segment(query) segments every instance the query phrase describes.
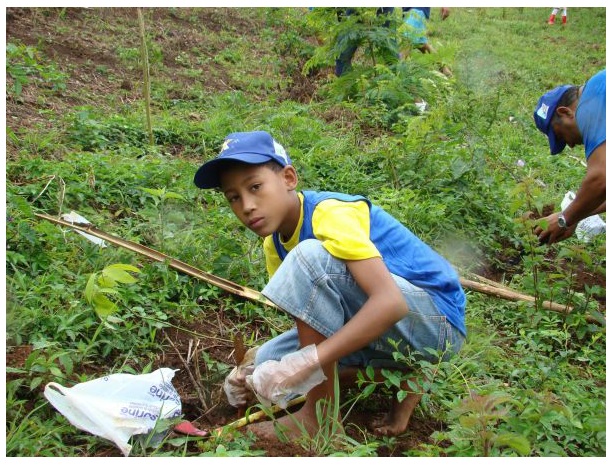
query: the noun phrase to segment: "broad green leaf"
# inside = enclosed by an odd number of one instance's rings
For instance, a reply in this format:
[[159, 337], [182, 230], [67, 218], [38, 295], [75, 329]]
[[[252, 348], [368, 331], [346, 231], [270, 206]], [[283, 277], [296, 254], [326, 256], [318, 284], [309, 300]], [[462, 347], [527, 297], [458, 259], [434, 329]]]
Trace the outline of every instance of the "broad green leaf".
[[[35, 341], [33, 344], [33, 348], [35, 351], [37, 350], [44, 349], [50, 347], [57, 346], [59, 342], [43, 340], [38, 340], [40, 341]], [[38, 352], [33, 352], [32, 351], [32, 355], [38, 355]]]
[[363, 390], [363, 396], [366, 397], [367, 397], [372, 394], [375, 389], [376, 385], [374, 384], [367, 384]]
[[93, 302], [95, 311], [98, 316], [103, 319], [115, 312], [117, 310], [117, 306], [105, 296], [101, 293], [99, 293], [94, 296]]
[[90, 304], [92, 303], [95, 287], [95, 283], [96, 273], [92, 273], [89, 278], [85, 289], [84, 294], [86, 299]]
[[399, 376], [397, 376], [397, 374], [393, 372], [390, 372], [386, 374], [387, 379], [393, 384], [391, 385], [397, 386], [395, 387], [400, 387], [401, 380]]
[[99, 275], [98, 281], [98, 285], [102, 288], [111, 288], [115, 286], [116, 284], [116, 280], [111, 276], [106, 274], [105, 271], [101, 271], [103, 272]]
[[527, 438], [519, 434], [515, 433], [504, 433], [496, 436], [495, 441], [496, 446], [506, 446], [511, 448], [521, 455], [525, 456], [529, 455], [531, 448], [530, 444]]
[[140, 189], [145, 192], [154, 196], [161, 197], [164, 195], [165, 191], [165, 189], [157, 189], [147, 188], [141, 187]]
[[132, 265], [126, 264], [119, 263], [115, 264], [112, 264], [104, 268], [107, 269], [117, 269], [134, 272], [135, 273], [140, 273], [140, 269]]
[[587, 430], [597, 432], [602, 431], [606, 431], [606, 419], [604, 416], [587, 418], [584, 423]]
[[409, 389], [411, 389], [412, 392], [420, 392], [421, 390], [421, 388], [417, 381], [411, 379], [407, 381], [407, 382]]
[[73, 370], [73, 362], [71, 357], [67, 354], [62, 354], [59, 358], [59, 360], [62, 365], [65, 369], [66, 374], [72, 374]]
[[32, 379], [29, 386], [31, 391], [33, 391], [40, 386], [43, 380], [41, 377], [36, 377]]
[[19, 374], [28, 374], [29, 372], [28, 370], [11, 367], [8, 366], [4, 368], [6, 373]]
[[169, 199], [173, 199], [184, 200], [184, 197], [181, 195], [177, 193], [171, 192], [166, 192], [164, 196], [164, 198]]
[[64, 377], [64, 375], [60, 369], [56, 366], [50, 366], [49, 369], [50, 373], [57, 377]]
[[115, 295], [120, 295], [120, 293], [117, 289], [109, 288], [100, 288], [99, 290], [98, 288], [98, 293], [101, 293]]
[[105, 268], [103, 271], [104, 276], [113, 280], [114, 281], [129, 284], [135, 283], [138, 280], [127, 272], [120, 269], [114, 268]]

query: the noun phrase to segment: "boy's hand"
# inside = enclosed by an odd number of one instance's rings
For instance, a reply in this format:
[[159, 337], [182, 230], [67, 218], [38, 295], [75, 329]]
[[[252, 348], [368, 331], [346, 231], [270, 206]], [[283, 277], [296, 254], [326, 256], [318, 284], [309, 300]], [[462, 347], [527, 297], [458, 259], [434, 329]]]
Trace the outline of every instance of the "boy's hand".
[[254, 370], [254, 365], [250, 365], [248, 366], [241, 366], [235, 367], [225, 379], [223, 387], [229, 403], [235, 407], [245, 407], [253, 398], [253, 393], [246, 383], [246, 376], [250, 376]]
[[252, 387], [262, 403], [267, 404], [273, 403], [278, 405], [282, 408], [286, 408], [288, 400], [294, 395], [303, 395], [322, 382], [327, 379], [322, 370], [315, 345], [310, 345], [300, 350], [286, 355], [279, 361], [269, 360], [256, 367], [252, 375], [247, 377], [247, 383]]
[[248, 350], [244, 356], [242, 361], [239, 365], [235, 367], [225, 379], [223, 387], [229, 403], [233, 406], [238, 408], [245, 407], [254, 400], [254, 395], [251, 389], [246, 383], [246, 377], [253, 374], [254, 368], [254, 363], [258, 345]]

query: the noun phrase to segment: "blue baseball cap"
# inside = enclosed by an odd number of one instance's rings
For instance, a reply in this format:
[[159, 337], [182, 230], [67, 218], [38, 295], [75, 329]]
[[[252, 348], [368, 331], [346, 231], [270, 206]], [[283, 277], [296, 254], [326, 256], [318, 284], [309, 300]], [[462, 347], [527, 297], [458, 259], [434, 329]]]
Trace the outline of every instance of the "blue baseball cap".
[[252, 132], [238, 132], [229, 134], [225, 139], [220, 153], [216, 158], [205, 163], [198, 169], [194, 177], [194, 182], [196, 186], [203, 189], [220, 187], [220, 175], [224, 165], [228, 161], [236, 161], [254, 165], [261, 164], [274, 160], [283, 167], [292, 164], [290, 159], [284, 148], [278, 143], [273, 138], [270, 134], [264, 131], [254, 131]]
[[555, 88], [542, 96], [539, 100], [533, 115], [537, 128], [548, 137], [552, 156], [560, 153], [566, 147], [566, 142], [557, 138], [552, 126], [551, 121], [561, 98], [568, 89], [572, 87], [571, 85], [564, 85]]

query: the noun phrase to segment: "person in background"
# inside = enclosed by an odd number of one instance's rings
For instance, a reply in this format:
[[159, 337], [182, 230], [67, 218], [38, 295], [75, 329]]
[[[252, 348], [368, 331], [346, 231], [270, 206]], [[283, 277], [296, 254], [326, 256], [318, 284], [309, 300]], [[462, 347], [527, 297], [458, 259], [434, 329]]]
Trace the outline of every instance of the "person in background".
[[[402, 7], [403, 17], [404, 22], [408, 27], [408, 31], [406, 32], [406, 36], [410, 41], [413, 47], [417, 48], [423, 53], [431, 53], [435, 51], [428, 41], [426, 29], [426, 24], [430, 17], [431, 7]], [[446, 20], [450, 13], [450, 9], [443, 7], [441, 10], [441, 16], [442, 20]], [[402, 51], [402, 56], [406, 56], [409, 54], [409, 50]]]
[[[236, 217], [249, 229], [262, 238], [269, 280], [261, 293], [294, 319], [294, 328], [262, 344], [256, 352], [254, 367], [249, 376], [244, 369], [232, 371], [224, 386], [228, 399], [236, 404], [245, 402], [247, 390], [252, 389], [262, 403], [275, 403], [283, 407], [295, 395], [306, 395], [305, 403], [297, 413], [248, 427], [259, 437], [275, 439], [277, 426], [290, 439], [300, 438], [304, 430], [313, 437], [327, 421], [342, 421], [333, 407], [337, 365], [340, 386], [356, 387], [358, 371], [372, 366], [379, 381], [383, 368], [408, 372], [407, 363], [393, 359], [394, 352], [435, 363], [459, 351], [466, 337], [465, 314], [466, 298], [457, 274], [450, 264], [396, 219], [364, 197], [334, 192], [297, 191], [298, 176], [286, 150], [265, 131], [229, 133], [218, 157], [203, 164], [195, 173], [194, 184], [203, 189], [217, 188], [223, 193]], [[423, 395], [407, 385], [414, 374], [410, 372], [400, 384], [407, 396], [400, 401], [394, 395], [391, 410], [374, 432], [383, 435], [396, 435], [406, 431], [411, 415]]]
[[[344, 41], [345, 45], [335, 62], [335, 75], [339, 77], [352, 69], [352, 59], [360, 44], [358, 41], [350, 40], [348, 39], [347, 35], [339, 35], [337, 38], [337, 43]], [[338, 21], [342, 21], [344, 17], [356, 14], [355, 10], [350, 8], [343, 9], [339, 8], [337, 12]], [[395, 7], [381, 7], [376, 10], [376, 15], [388, 15], [393, 13]], [[390, 24], [389, 20], [384, 22], [383, 26], [387, 28]]]
[[551, 154], [555, 155], [561, 152], [567, 146], [584, 145], [587, 168], [585, 176], [574, 200], [564, 211], [554, 213], [545, 218], [548, 227], [536, 226], [533, 231], [541, 243], [552, 244], [572, 236], [580, 220], [606, 211], [606, 69], [602, 69], [582, 86], [566, 85], [559, 86], [543, 95], [538, 102], [533, 115], [537, 128], [548, 137]]
[[553, 7], [552, 11], [548, 20], [548, 24], [553, 25], [555, 22], [556, 17], [558, 12], [559, 12], [560, 8], [562, 9], [562, 25], [565, 25], [567, 22], [567, 7]]

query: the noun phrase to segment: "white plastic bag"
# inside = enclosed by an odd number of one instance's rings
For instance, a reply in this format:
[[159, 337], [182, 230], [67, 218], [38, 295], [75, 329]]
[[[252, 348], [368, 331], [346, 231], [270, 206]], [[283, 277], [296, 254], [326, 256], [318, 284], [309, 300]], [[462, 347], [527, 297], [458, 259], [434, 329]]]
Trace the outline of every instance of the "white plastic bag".
[[[579, 222], [576, 228], [575, 233], [579, 240], [587, 243], [595, 236], [602, 233], [605, 233], [606, 229], [606, 224], [599, 215], [593, 215], [586, 218]], [[575, 192], [568, 191], [565, 195], [561, 203], [562, 210], [565, 210], [572, 202], [576, 196]]]
[[64, 387], [57, 383], [48, 383], [45, 387], [44, 394], [51, 404], [76, 427], [114, 442], [126, 457], [132, 449], [128, 442], [132, 435], [148, 433], [155, 425], [159, 418], [170, 419], [181, 415], [181, 400], [171, 381], [176, 370], [168, 368], [161, 368], [151, 373], [138, 375], [126, 374], [115, 374], [78, 384], [70, 388]]
[[[68, 222], [72, 223], [87, 224], [92, 224], [88, 220], [77, 213], [72, 211], [68, 214], [62, 215], [62, 219]], [[107, 247], [107, 246], [104, 240], [86, 233], [77, 229], [76, 232], [86, 238], [90, 241], [103, 248]]]

